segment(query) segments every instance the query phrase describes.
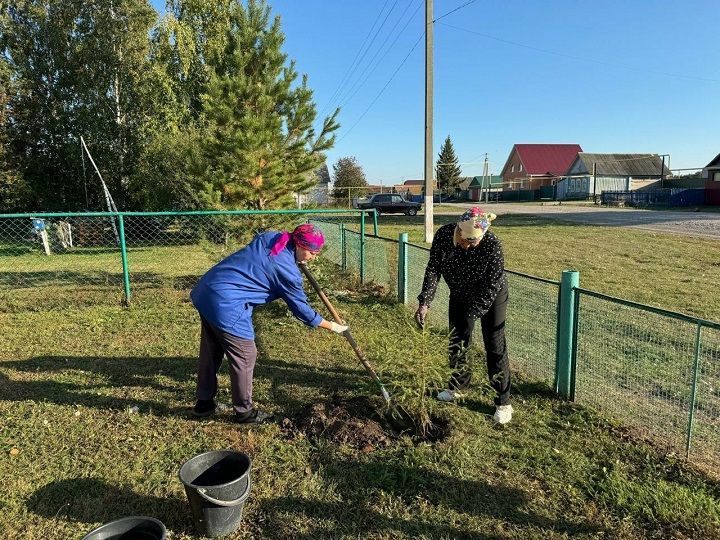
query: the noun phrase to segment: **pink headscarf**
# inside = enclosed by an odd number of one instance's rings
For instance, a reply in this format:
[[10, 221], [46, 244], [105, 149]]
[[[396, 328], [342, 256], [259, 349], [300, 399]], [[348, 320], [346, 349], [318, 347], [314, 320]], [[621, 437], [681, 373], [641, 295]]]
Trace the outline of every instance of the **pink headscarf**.
[[295, 245], [307, 250], [317, 252], [322, 248], [325, 242], [324, 235], [320, 229], [311, 224], [302, 224], [295, 228], [293, 232], [283, 231], [273, 245], [270, 252], [271, 256], [276, 256], [284, 249], [291, 238]]

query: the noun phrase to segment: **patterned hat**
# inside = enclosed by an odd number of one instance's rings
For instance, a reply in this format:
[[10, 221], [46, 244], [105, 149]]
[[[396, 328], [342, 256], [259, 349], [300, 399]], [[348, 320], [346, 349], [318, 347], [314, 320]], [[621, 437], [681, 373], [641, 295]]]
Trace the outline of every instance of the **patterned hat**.
[[319, 252], [322, 248], [325, 242], [324, 235], [320, 229], [311, 224], [303, 224], [295, 228], [292, 233], [284, 231], [277, 237], [271, 248], [270, 255], [275, 257], [284, 250], [291, 239], [295, 245], [304, 249], [314, 252]]
[[483, 212], [480, 207], [473, 207], [462, 214], [457, 225], [460, 232], [460, 236], [464, 239], [477, 239], [482, 237], [489, 227], [491, 222], [496, 218], [496, 214]]
[[324, 236], [321, 230], [317, 227], [311, 224], [302, 224], [295, 228], [292, 234], [292, 238], [296, 245], [310, 251], [316, 252], [321, 250], [325, 242]]

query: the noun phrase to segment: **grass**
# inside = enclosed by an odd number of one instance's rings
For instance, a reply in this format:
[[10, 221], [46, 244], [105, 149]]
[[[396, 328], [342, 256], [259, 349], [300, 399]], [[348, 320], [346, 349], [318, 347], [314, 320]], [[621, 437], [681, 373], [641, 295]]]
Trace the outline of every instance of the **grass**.
[[[76, 290], [63, 282], [43, 287], [50, 302], [27, 309], [2, 303], [0, 314], [0, 472], [4, 484], [0, 496], [0, 528], [7, 538], [76, 538], [104, 522], [132, 514], [155, 515], [167, 525], [174, 540], [196, 538], [177, 470], [185, 460], [208, 449], [233, 448], [249, 453], [253, 460], [253, 487], [241, 530], [233, 538], [618, 538], [720, 538], [720, 486], [676, 459], [661, 456], [654, 448], [629, 438], [624, 431], [589, 411], [555, 399], [546, 387], [517, 377], [515, 389], [516, 415], [511, 425], [500, 429], [491, 423], [491, 392], [479, 370], [476, 384], [463, 403], [439, 407], [452, 426], [451, 437], [435, 444], [416, 444], [405, 437], [371, 453], [304, 438], [288, 439], [276, 425], [239, 428], [222, 415], [208, 421], [194, 421], [187, 413], [192, 404], [199, 325], [185, 289], [172, 280], [153, 279], [138, 287], [133, 305], [125, 310], [113, 302], [76, 306]], [[345, 341], [326, 332], [308, 330], [292, 319], [283, 304], [273, 304], [257, 314], [260, 356], [256, 369], [255, 400], [282, 417], [336, 393], [347, 396], [375, 394]], [[347, 292], [347, 280], [327, 266], [315, 270], [337, 308], [350, 322], [357, 340], [371, 358], [379, 358], [374, 343], [388, 338], [388, 328], [398, 328], [409, 316], [404, 309], [371, 294]], [[187, 248], [176, 248], [177, 261], [201, 260], [204, 252], [187, 253]], [[164, 266], [169, 278], [186, 275], [193, 268]], [[222, 400], [228, 401], [226, 366], [221, 373]], [[419, 358], [401, 358], [410, 365]]]
[[[173, 539], [195, 538], [177, 471], [184, 460], [209, 449], [236, 448], [253, 457], [253, 490], [239, 538], [720, 538], [720, 485], [705, 474], [593, 412], [555, 399], [545, 386], [531, 381], [552, 379], [555, 294], [552, 286], [512, 277], [514, 309], [507, 324], [515, 375], [516, 417], [505, 429], [491, 425], [491, 394], [481, 367], [473, 390], [460, 405], [440, 405], [438, 411], [453, 426], [450, 438], [434, 444], [416, 444], [404, 437], [370, 453], [307, 438], [288, 439], [276, 425], [239, 429], [225, 416], [202, 422], [191, 420], [199, 324], [186, 295], [195, 278], [223, 254], [223, 245], [133, 247], [130, 252], [134, 304], [127, 310], [119, 306], [122, 285], [117, 251], [99, 249], [50, 257], [12, 249], [0, 261], [0, 421], [1, 529], [8, 538], [76, 538], [103, 522], [133, 514], [155, 515], [170, 527]], [[594, 315], [581, 322], [580, 362], [595, 371], [579, 373], [582, 402], [622, 407], [633, 394], [640, 400], [642, 420], [664, 431], [684, 425], [687, 415], [681, 409], [677, 426], [674, 406], [686, 400], [686, 372], [672, 360], [686, 345], [681, 331], [623, 315], [622, 326], [612, 326], [609, 307], [588, 304]], [[307, 330], [291, 318], [281, 303], [257, 313], [260, 357], [256, 371], [256, 401], [283, 417], [336, 393], [348, 397], [375, 393], [346, 343], [332, 334]], [[330, 266], [315, 268], [332, 301], [351, 324], [354, 335], [385, 378], [389, 373], [382, 354], [389, 350], [412, 371], [412, 336], [398, 331], [410, 317], [404, 309], [373, 294], [348, 291], [355, 283]], [[495, 223], [509, 257], [512, 244], [519, 259], [529, 261], [544, 237], [574, 248], [573, 256], [589, 265], [598, 252], [585, 253], [602, 235], [596, 228], [503, 217]], [[718, 385], [702, 386], [718, 374], [713, 359], [720, 357], [720, 344], [708, 341], [696, 423], [716, 428], [697, 433], [706, 448], [716, 448]], [[378, 280], [394, 283], [392, 248], [374, 241], [365, 246]], [[396, 238], [393, 228], [413, 221], [408, 217], [381, 216], [381, 233]], [[669, 238], [630, 230], [641, 252], [648, 237]], [[410, 296], [418, 288], [422, 270], [413, 273]], [[703, 254], [680, 251], [694, 266]], [[637, 365], [613, 361], [637, 353]], [[229, 384], [224, 367], [221, 378], [224, 402]], [[647, 326], [658, 326], [662, 341], [647, 332]], [[550, 258], [563, 255], [550, 246], [546, 250]], [[421, 241], [418, 219], [412, 237]], [[607, 228], [605, 235], [623, 231]], [[605, 340], [609, 333], [622, 339]]]

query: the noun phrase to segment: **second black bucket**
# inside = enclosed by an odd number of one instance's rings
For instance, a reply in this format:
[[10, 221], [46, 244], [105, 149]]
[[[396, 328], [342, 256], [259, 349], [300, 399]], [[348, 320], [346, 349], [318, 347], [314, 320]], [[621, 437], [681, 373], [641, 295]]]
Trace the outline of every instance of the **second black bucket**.
[[251, 485], [250, 478], [251, 461], [249, 456], [243, 453], [229, 450], [207, 452], [194, 457], [182, 465], [179, 475], [191, 506], [196, 527], [202, 535], [212, 537], [230, 534], [240, 526], [244, 504], [249, 495]]
[[104, 525], [92, 531], [85, 536], [82, 540], [166, 540], [166, 529], [162, 522], [154, 518], [141, 516], [133, 516], [120, 519]]

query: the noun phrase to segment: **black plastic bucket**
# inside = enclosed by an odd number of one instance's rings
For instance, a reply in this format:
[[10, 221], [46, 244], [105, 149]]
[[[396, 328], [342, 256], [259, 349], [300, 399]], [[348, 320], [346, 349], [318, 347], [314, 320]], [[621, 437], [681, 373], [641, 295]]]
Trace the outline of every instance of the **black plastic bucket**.
[[212, 537], [230, 534], [239, 527], [245, 502], [248, 498], [251, 486], [250, 478], [251, 458], [244, 453], [228, 450], [206, 452], [192, 458], [182, 465], [179, 474], [192, 509], [193, 517], [198, 531], [203, 535]]
[[93, 530], [85, 536], [82, 540], [166, 540], [166, 529], [163, 523], [153, 517], [133, 516], [124, 518], [111, 522]]

